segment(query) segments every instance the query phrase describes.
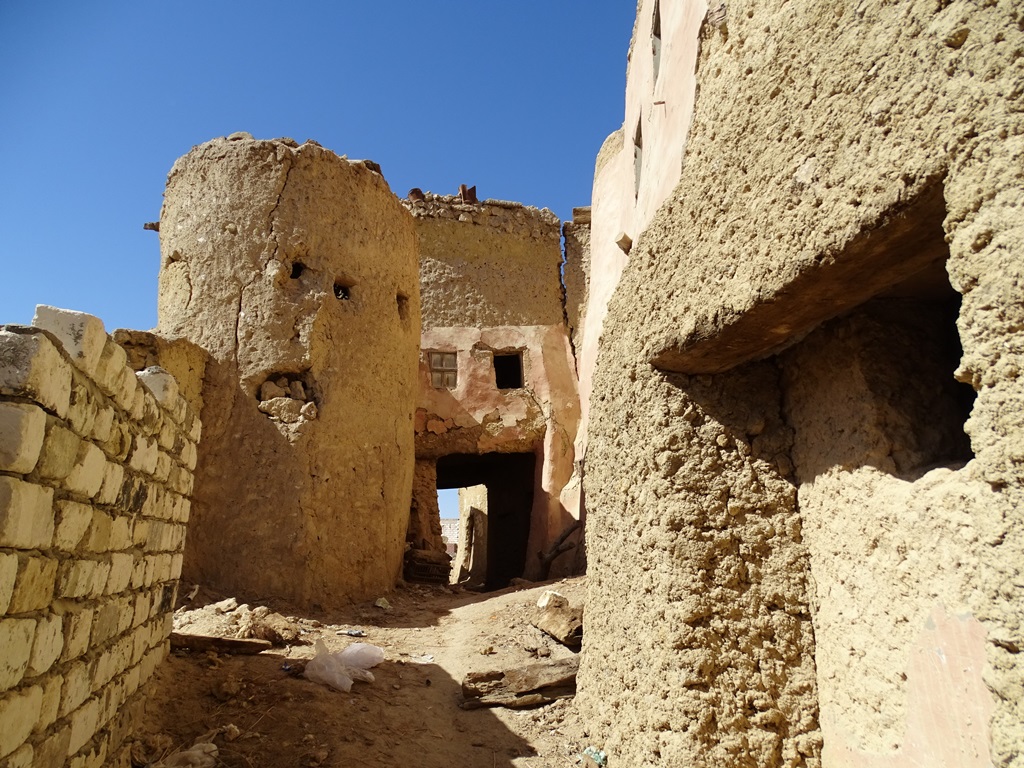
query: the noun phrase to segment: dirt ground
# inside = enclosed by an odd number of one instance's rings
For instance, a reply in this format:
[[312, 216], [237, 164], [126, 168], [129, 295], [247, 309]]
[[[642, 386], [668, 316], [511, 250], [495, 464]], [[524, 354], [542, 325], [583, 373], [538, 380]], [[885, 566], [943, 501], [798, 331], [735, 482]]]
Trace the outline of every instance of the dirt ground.
[[[435, 586], [406, 585], [386, 596], [389, 609], [365, 603], [338, 614], [310, 616], [289, 614], [283, 606], [268, 605], [291, 620], [301, 643], [246, 656], [175, 650], [155, 676], [144, 723], [133, 746], [133, 758], [137, 765], [149, 765], [199, 741], [211, 741], [219, 747], [216, 765], [234, 768], [361, 766], [388, 768], [563, 768], [579, 765], [582, 750], [591, 744], [582, 730], [571, 698], [524, 711], [499, 708], [463, 710], [460, 683], [467, 672], [501, 669], [572, 656], [572, 652], [530, 625], [538, 599], [546, 589], [556, 589], [574, 605], [582, 604], [585, 583], [581, 577], [482, 594]], [[294, 674], [314, 654], [313, 642], [320, 637], [332, 652], [357, 641], [383, 647], [386, 660], [372, 670], [375, 682], [356, 682], [350, 694], [339, 692]], [[199, 594], [175, 613], [177, 631], [230, 636], [245, 622], [246, 607], [219, 612], [211, 605], [224, 596]], [[349, 630], [363, 630], [365, 639], [339, 634]]]

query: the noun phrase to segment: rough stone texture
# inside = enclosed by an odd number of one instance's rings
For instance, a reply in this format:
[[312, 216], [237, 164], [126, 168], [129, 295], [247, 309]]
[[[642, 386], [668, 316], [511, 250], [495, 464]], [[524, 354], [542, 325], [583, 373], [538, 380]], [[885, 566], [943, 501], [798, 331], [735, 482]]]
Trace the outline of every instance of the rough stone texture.
[[[1017, 2], [937, 2], [790, 3], [738, 0], [713, 8], [702, 31], [696, 107], [679, 184], [635, 241], [609, 312], [591, 406], [587, 468], [591, 576], [586, 660], [580, 673], [581, 705], [613, 732], [617, 755], [631, 765], [660, 764], [650, 733], [666, 708], [670, 727], [659, 738], [695, 746], [708, 738], [707, 753], [675, 752], [698, 765], [777, 765], [756, 739], [718, 759], [757, 724], [716, 716], [713, 739], [704, 727], [673, 723], [691, 694], [670, 705], [630, 692], [619, 706], [611, 691], [656, 666], [665, 678], [690, 673], [692, 649], [707, 649], [705, 640], [679, 642], [674, 636], [637, 651], [637, 629], [659, 626], [681, 600], [710, 595], [710, 617], [731, 611], [733, 596], [686, 588], [690, 573], [707, 571], [687, 541], [705, 532], [701, 517], [659, 545], [679, 553], [679, 572], [666, 576], [666, 596], [627, 611], [633, 627], [616, 615], [591, 615], [590, 605], [624, 596], [626, 581], [667, 561], [648, 546], [667, 510], [699, 508], [714, 502], [660, 489], [657, 458], [683, 445], [674, 481], [707, 490], [720, 470], [702, 458], [717, 445], [714, 432], [687, 442], [677, 437], [672, 404], [739, 397], [737, 412], [761, 412], [738, 431], [766, 435], [783, 399], [794, 432], [792, 456], [782, 447], [773, 470], [799, 484], [799, 517], [777, 535], [801, 552], [798, 523], [803, 517], [808, 555], [792, 558], [785, 602], [802, 605], [807, 564], [819, 589], [811, 602], [817, 634], [813, 645], [807, 632], [792, 663], [793, 685], [804, 686], [798, 708], [777, 702], [778, 724], [808, 735], [788, 764], [813, 763], [814, 684], [796, 674], [818, 663], [824, 765], [1024, 765], [1024, 673], [1020, 653], [1024, 608], [1019, 595], [1024, 549], [1024, 425], [1020, 373], [1024, 341], [1024, 310], [1019, 298], [1024, 246], [1024, 88], [1024, 18]], [[815, 327], [945, 258], [950, 281], [963, 298], [957, 323], [964, 352], [955, 376], [978, 391], [966, 428], [976, 458], [963, 467], [942, 448], [949, 435], [943, 397], [925, 389], [937, 362], [913, 324], [891, 334], [892, 348], [879, 350], [880, 332], [869, 317], [852, 316], [764, 365], [782, 370], [784, 386], [737, 390], [754, 360], [799, 343]], [[726, 659], [731, 679], [771, 646], [766, 642]], [[762, 470], [750, 506], [761, 509], [780, 498]], [[729, 371], [709, 378], [652, 372], [649, 364], [689, 373]], [[725, 495], [749, 486], [746, 478], [725, 473]], [[738, 527], [740, 553], [758, 543]], [[621, 727], [610, 713], [617, 707], [631, 719]], [[595, 197], [595, 271], [600, 221]], [[758, 631], [754, 620], [735, 634]]]
[[986, 600], [976, 591], [1000, 499], [976, 473], [976, 464], [961, 470], [970, 450], [963, 431], [964, 409], [952, 377], [957, 355], [937, 346], [946, 336], [955, 339], [954, 318], [926, 302], [898, 299], [872, 302], [851, 315], [823, 326], [785, 356], [787, 419], [795, 430], [794, 461], [812, 573], [817, 589], [814, 616], [822, 727], [826, 737], [824, 757], [829, 765], [870, 765], [864, 753], [897, 755], [896, 765], [990, 766], [988, 722], [994, 707], [982, 679], [985, 656], [985, 628], [975, 617]]
[[590, 208], [576, 208], [573, 221], [565, 222], [562, 229], [565, 250], [563, 274], [563, 281], [565, 288], [565, 313], [574, 349], [578, 348], [581, 343], [588, 302], [591, 272], [590, 245], [590, 233], [591, 213]]
[[795, 489], [784, 475], [791, 436], [782, 419], [777, 370], [765, 364], [715, 377], [662, 376], [644, 364], [619, 363], [638, 352], [630, 335], [613, 332], [598, 369], [587, 469], [589, 593], [580, 703], [592, 733], [605, 736], [604, 746], [616, 763], [634, 766], [815, 765], [818, 747], [812, 631]]
[[560, 223], [551, 211], [490, 199], [476, 204], [463, 204], [458, 198], [427, 193], [425, 201], [403, 201], [415, 218], [419, 244], [423, 328], [465, 326], [478, 327], [534, 325], [554, 325], [563, 323], [562, 291], [559, 273], [561, 264]]
[[0, 481], [0, 642], [0, 753], [5, 766], [128, 765], [129, 758], [123, 744], [143, 695], [140, 690], [165, 654], [189, 510], [190, 464], [200, 425], [166, 374], [150, 373], [151, 384], [161, 377], [160, 397], [136, 377], [97, 317], [41, 306], [34, 321], [41, 327], [3, 326], [0, 330], [0, 381], [7, 382], [0, 399], [0, 420], [7, 449], [17, 460], [6, 462]]
[[413, 418], [419, 315], [416, 251], [412, 222], [372, 163], [348, 160], [309, 142], [260, 141], [240, 135], [208, 142], [177, 161], [169, 176], [160, 228], [162, 257], [157, 334], [170, 341], [185, 337], [210, 355], [203, 377], [204, 447], [199, 455], [193, 521], [184, 563], [186, 578], [244, 597], [281, 597], [306, 606], [328, 607], [388, 590], [400, 572], [412, 482]]

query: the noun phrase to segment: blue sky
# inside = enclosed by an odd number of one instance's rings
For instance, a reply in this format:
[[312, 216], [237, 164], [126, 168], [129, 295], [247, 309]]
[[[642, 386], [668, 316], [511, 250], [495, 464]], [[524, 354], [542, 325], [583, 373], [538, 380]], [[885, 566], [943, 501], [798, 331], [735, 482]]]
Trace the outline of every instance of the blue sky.
[[564, 220], [575, 205], [589, 205], [594, 158], [603, 138], [622, 123], [626, 56], [636, 4], [625, 0], [522, 0], [516, 3], [452, 0], [375, 2], [131, 2], [108, 0], [0, 0], [0, 144], [5, 150], [0, 179], [0, 322], [28, 323], [37, 302], [96, 313], [108, 327], [150, 328], [156, 323], [157, 234], [141, 229], [144, 222], [158, 219], [166, 175], [176, 158], [203, 141], [243, 129], [259, 137], [312, 138], [338, 153], [378, 161], [393, 191], [402, 196], [412, 187], [453, 194], [460, 183], [475, 184], [481, 196], [509, 199], [549, 208]]

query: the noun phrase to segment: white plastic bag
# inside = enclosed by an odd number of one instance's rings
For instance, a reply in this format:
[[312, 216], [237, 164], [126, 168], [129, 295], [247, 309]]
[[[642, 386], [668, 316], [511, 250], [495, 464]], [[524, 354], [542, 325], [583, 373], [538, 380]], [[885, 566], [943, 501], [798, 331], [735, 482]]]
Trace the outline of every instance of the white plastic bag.
[[306, 666], [304, 676], [309, 680], [326, 685], [342, 692], [350, 692], [354, 680], [373, 682], [373, 674], [367, 670], [384, 660], [384, 649], [365, 643], [355, 643], [336, 654], [330, 654], [322, 640], [318, 639], [315, 644], [316, 655]]
[[346, 666], [367, 670], [379, 664], [384, 660], [385, 654], [383, 649], [374, 645], [360, 642], [351, 644], [335, 655]]

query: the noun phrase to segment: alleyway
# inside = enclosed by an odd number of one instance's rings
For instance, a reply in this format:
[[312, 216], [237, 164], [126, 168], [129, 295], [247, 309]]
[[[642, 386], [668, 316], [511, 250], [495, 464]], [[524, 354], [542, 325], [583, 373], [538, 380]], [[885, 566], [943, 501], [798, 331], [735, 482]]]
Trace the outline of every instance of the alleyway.
[[[580, 753], [586, 745], [571, 699], [528, 710], [484, 709], [466, 711], [459, 708], [461, 680], [467, 672], [513, 667], [548, 658], [565, 658], [572, 653], [529, 624], [538, 598], [545, 589], [556, 589], [577, 605], [583, 599], [582, 577], [519, 590], [510, 589], [483, 595], [437, 587], [408, 586], [387, 596], [390, 611], [365, 602], [342, 615], [294, 617], [307, 644], [269, 650], [255, 656], [175, 651], [158, 672], [145, 723], [135, 746], [135, 759], [142, 765], [181, 749], [219, 729], [212, 740], [218, 747], [218, 767], [370, 766], [384, 768], [564, 768], [578, 764]], [[350, 694], [341, 693], [290, 674], [282, 668], [313, 656], [312, 644], [319, 636], [334, 652], [355, 641], [339, 631], [365, 630], [365, 641], [385, 648], [386, 660], [374, 670], [374, 683], [357, 682]]]

